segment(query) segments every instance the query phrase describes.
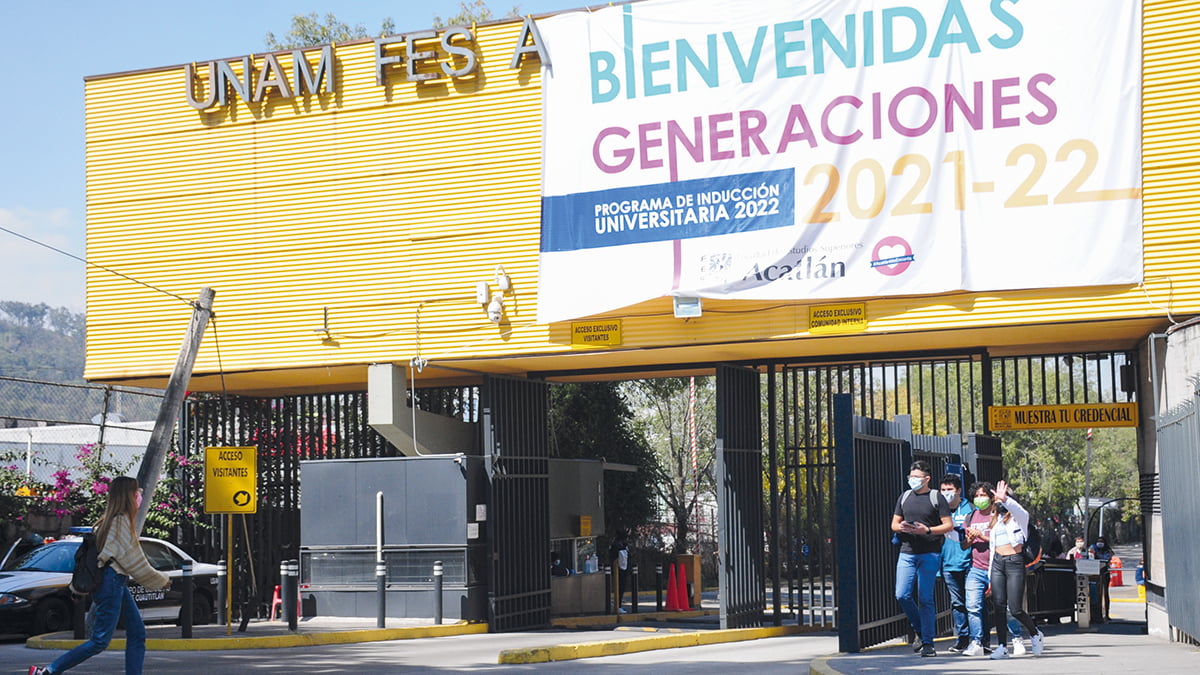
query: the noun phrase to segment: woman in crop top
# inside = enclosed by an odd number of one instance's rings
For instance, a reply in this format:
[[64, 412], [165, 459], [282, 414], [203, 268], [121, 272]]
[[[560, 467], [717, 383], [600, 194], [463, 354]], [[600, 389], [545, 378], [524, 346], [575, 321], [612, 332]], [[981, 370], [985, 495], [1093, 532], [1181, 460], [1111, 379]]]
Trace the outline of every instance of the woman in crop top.
[[999, 644], [990, 657], [996, 659], [1008, 658], [1008, 632], [1005, 609], [1028, 631], [1031, 639], [1033, 655], [1039, 655], [1043, 652], [1044, 636], [1024, 608], [1026, 572], [1025, 562], [1021, 552], [1026, 539], [1029, 514], [1008, 492], [1006, 481], [998, 481], [994, 493], [995, 512], [989, 518], [990, 581], [994, 606], [994, 620]]

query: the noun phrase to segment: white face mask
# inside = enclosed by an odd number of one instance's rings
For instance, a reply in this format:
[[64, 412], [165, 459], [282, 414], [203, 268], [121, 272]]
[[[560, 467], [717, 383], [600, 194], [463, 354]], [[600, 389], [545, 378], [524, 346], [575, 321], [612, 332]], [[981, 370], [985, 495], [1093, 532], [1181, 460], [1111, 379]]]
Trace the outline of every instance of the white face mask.
[[957, 495], [957, 491], [953, 490], [944, 490], [940, 492], [947, 502], [951, 502], [954, 501]]
[[924, 478], [914, 477], [911, 476], [906, 479], [911, 490], [919, 490], [924, 484]]

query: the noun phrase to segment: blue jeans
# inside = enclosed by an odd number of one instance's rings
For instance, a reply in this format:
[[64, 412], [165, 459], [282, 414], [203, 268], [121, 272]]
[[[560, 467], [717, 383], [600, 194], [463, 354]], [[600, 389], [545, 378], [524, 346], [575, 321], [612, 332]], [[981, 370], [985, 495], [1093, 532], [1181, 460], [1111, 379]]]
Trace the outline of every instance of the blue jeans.
[[[988, 570], [973, 567], [967, 572], [966, 589], [966, 609], [968, 617], [970, 636], [971, 641], [978, 641], [985, 647], [990, 645], [989, 633], [992, 625], [991, 604], [986, 597], [986, 591], [990, 582], [990, 576]], [[1019, 639], [1022, 633], [1020, 623], [1009, 614], [1007, 622], [1010, 639]]]
[[972, 567], [968, 570], [965, 586], [965, 604], [968, 617], [970, 640], [984, 644], [984, 634], [987, 627], [985, 617], [985, 593], [989, 583], [989, 572], [985, 569]]
[[142, 618], [128, 587], [128, 577], [118, 574], [111, 566], [104, 570], [103, 582], [93, 597], [95, 616], [92, 634], [90, 639], [62, 655], [48, 666], [52, 673], [61, 673], [78, 665], [87, 659], [103, 651], [108, 647], [120, 618], [124, 615], [126, 647], [125, 652], [125, 675], [141, 675], [145, 653], [146, 630]]
[[923, 644], [933, 644], [936, 633], [936, 613], [934, 599], [934, 587], [936, 574], [940, 567], [940, 551], [921, 554], [912, 554], [900, 553], [897, 563], [895, 596]]
[[959, 643], [965, 645], [971, 637], [968, 620], [965, 587], [969, 570], [948, 570], [942, 569], [942, 577], [946, 584], [951, 605], [951, 610], [955, 635]]

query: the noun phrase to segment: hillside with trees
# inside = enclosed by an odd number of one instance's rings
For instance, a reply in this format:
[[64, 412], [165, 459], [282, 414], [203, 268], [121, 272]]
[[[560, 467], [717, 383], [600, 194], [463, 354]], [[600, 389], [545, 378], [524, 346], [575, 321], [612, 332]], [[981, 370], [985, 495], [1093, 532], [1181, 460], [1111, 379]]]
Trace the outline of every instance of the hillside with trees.
[[11, 301], [0, 301], [0, 376], [23, 378], [54, 382], [83, 383], [85, 348], [85, 319], [83, 314], [72, 312], [65, 308]]

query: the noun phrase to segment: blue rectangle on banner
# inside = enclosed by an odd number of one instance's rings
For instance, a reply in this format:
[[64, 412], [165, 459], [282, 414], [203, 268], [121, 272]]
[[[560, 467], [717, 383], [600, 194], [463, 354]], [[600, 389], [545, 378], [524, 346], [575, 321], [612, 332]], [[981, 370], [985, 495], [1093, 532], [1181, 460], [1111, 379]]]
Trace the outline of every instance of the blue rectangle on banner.
[[790, 226], [795, 223], [794, 207], [795, 201], [794, 168], [612, 189], [543, 198], [541, 252], [568, 251], [660, 241], [688, 239]]

